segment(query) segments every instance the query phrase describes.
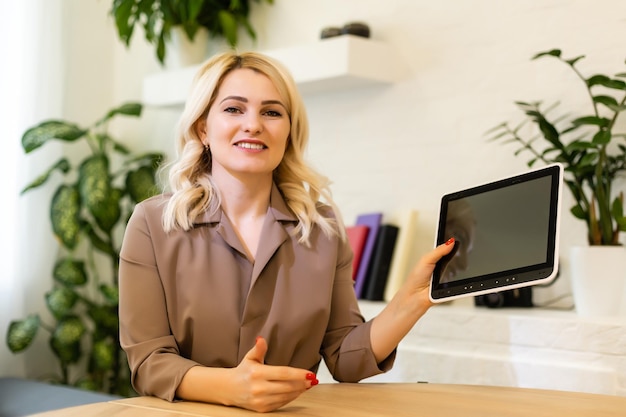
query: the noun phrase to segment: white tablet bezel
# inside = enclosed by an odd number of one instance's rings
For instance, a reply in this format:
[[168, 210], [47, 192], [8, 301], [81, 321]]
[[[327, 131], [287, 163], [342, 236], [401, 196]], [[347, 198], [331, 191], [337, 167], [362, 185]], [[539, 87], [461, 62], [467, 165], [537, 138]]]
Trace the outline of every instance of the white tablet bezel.
[[548, 242], [546, 257], [546, 262], [534, 265], [529, 265], [506, 271], [499, 271], [486, 275], [451, 281], [443, 283], [439, 282], [443, 267], [443, 260], [437, 265], [431, 277], [429, 295], [432, 302], [440, 303], [466, 297], [480, 295], [540, 284], [547, 284], [554, 280], [558, 272], [560, 219], [561, 211], [561, 195], [563, 183], [563, 168], [561, 164], [553, 164], [489, 183], [442, 195], [435, 241], [436, 246], [443, 243], [450, 237], [445, 234], [446, 219], [444, 219], [448, 202], [466, 197], [503, 188], [523, 182], [548, 176], [552, 178], [550, 205], [549, 226], [546, 235]]

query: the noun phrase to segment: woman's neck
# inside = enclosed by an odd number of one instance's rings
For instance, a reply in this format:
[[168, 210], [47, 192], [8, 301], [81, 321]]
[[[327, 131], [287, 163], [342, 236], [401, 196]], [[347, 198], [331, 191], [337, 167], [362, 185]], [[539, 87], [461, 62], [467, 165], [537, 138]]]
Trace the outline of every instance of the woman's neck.
[[271, 178], [246, 181], [241, 181], [231, 177], [230, 181], [222, 179], [216, 182], [221, 194], [221, 206], [223, 211], [232, 225], [240, 241], [249, 260], [254, 263], [265, 218], [270, 202], [272, 183]]
[[222, 203], [222, 209], [233, 223], [238, 224], [256, 218], [263, 218], [265, 215], [269, 206], [272, 184], [272, 180], [271, 176], [267, 176], [256, 175], [245, 178], [238, 178], [231, 176], [218, 175], [213, 178], [220, 192]]

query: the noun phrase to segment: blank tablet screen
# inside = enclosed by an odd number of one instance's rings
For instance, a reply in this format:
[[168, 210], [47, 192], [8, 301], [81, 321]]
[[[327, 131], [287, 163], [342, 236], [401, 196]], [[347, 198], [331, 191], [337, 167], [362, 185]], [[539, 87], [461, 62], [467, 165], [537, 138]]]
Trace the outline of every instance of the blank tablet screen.
[[431, 298], [436, 301], [530, 285], [549, 280], [556, 275], [558, 257], [557, 253], [558, 239], [559, 202], [562, 178], [562, 166], [552, 165], [545, 168], [442, 196], [437, 236], [437, 245], [452, 237], [456, 240], [453, 252], [438, 263], [435, 269], [431, 285]]

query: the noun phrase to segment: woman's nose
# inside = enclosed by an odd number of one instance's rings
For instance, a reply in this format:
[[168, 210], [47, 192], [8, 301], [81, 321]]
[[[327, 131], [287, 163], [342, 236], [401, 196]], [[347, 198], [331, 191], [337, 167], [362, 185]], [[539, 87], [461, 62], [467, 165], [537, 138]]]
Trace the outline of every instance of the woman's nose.
[[262, 130], [262, 121], [260, 115], [250, 112], [247, 113], [243, 122], [243, 131], [253, 134], [260, 133]]

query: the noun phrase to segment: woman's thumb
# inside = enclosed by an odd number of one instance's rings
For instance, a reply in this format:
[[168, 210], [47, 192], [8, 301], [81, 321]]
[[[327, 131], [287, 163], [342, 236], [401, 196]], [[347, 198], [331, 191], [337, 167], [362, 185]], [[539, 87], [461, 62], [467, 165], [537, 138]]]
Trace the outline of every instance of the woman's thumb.
[[262, 336], [257, 336], [255, 346], [246, 354], [245, 359], [254, 361], [263, 364], [266, 353], [268, 349], [266, 340]]

